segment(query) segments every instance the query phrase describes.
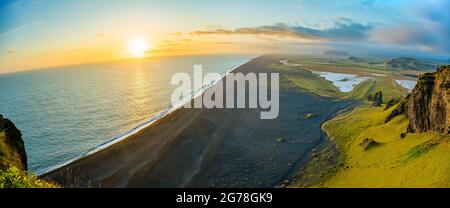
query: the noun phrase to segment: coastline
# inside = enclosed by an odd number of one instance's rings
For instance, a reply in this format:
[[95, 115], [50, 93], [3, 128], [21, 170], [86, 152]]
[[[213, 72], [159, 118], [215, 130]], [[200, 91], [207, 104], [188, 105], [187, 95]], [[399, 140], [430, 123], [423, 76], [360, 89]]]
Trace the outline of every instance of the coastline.
[[191, 92], [192, 97], [186, 99], [182, 102], [156, 113], [157, 114], [144, 122], [131, 129], [128, 130], [116, 136], [109, 140], [91, 148], [84, 152], [83, 152], [78, 156], [65, 162], [46, 168], [42, 171], [35, 173], [40, 177], [45, 175], [60, 168], [89, 156], [103, 150], [132, 136], [144, 130], [152, 125], [159, 120], [169, 115], [179, 109], [183, 107], [186, 103], [190, 102], [196, 98], [201, 95], [207, 90], [215, 85], [219, 81], [232, 72], [241, 66], [245, 64], [258, 57], [256, 56], [247, 61], [242, 63], [227, 71], [220, 79], [216, 80], [212, 83], [203, 86], [202, 88], [195, 92], [195, 91]]
[[[285, 88], [280, 90], [280, 117], [272, 120], [259, 120], [259, 109], [193, 109], [179, 108], [157, 120], [147, 127], [103, 149], [40, 176], [55, 181], [65, 187], [274, 187], [293, 173], [309, 159], [305, 156], [323, 140], [321, 125], [330, 115], [346, 106], [339, 106], [341, 102], [296, 89], [292, 90]], [[269, 66], [277, 60], [268, 56], [261, 56], [236, 68], [236, 72], [278, 72]], [[299, 117], [313, 112], [316, 116], [310, 119], [299, 119]], [[295, 85], [282, 76], [281, 82], [288, 85]]]

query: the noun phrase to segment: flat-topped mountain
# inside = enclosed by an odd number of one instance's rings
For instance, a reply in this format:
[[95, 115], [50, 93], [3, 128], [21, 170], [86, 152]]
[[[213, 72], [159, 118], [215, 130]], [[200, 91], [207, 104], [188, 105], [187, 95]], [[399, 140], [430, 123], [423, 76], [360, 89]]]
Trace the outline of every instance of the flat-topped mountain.
[[351, 56], [347, 58], [348, 60], [353, 62], [356, 63], [367, 63], [367, 60], [362, 58]]
[[328, 51], [324, 51], [323, 54], [324, 55], [331, 56], [346, 57], [350, 56], [350, 54], [349, 53], [345, 51], [333, 50], [326, 50]]

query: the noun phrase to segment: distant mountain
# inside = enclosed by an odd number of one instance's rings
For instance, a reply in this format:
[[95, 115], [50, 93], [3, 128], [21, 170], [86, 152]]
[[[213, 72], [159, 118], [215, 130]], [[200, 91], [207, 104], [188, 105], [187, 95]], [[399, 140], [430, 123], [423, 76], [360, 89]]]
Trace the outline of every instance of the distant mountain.
[[357, 63], [367, 63], [367, 60], [365, 59], [352, 56], [347, 58], [349, 59], [347, 60]]
[[440, 65], [431, 61], [421, 60], [409, 57], [399, 57], [401, 58], [396, 58], [388, 60], [385, 61], [385, 65], [390, 68], [406, 70], [423, 70], [430, 71], [435, 69]]
[[349, 53], [345, 51], [333, 50], [327, 50], [329, 51], [324, 51], [323, 53], [324, 55], [333, 56], [347, 57], [351, 55]]

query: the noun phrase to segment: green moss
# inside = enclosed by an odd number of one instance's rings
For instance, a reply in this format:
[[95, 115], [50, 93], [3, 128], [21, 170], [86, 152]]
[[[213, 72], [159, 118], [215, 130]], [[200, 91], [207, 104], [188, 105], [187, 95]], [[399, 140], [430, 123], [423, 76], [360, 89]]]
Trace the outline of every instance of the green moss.
[[294, 179], [288, 187], [308, 187], [312, 186], [316, 184], [321, 184], [334, 174], [337, 169], [334, 167], [338, 162], [338, 157], [339, 153], [334, 143], [326, 143], [324, 147], [317, 149], [313, 151], [307, 164], [301, 168], [301, 170], [296, 174]]
[[14, 166], [12, 166], [4, 170], [0, 170], [0, 188], [57, 188], [58, 186], [54, 183], [39, 179], [35, 176], [31, 174], [27, 174], [27, 173]]
[[368, 96], [377, 92], [380, 91], [383, 93], [383, 99], [384, 103], [390, 100], [398, 100], [402, 98], [408, 94], [407, 90], [397, 84], [394, 80], [383, 78], [379, 78], [377, 79], [373, 79], [364, 81], [354, 88], [355, 89], [348, 94], [343, 98], [347, 98], [359, 100], [366, 100]]
[[[324, 78], [319, 76], [320, 75], [315, 74], [308, 70], [304, 69], [301, 67], [296, 67], [276, 65], [272, 65], [272, 68], [276, 71], [280, 72], [283, 78], [289, 82], [287, 83], [293, 83], [295, 87], [301, 90], [313, 93], [321, 96], [337, 98], [342, 97], [345, 93], [340, 92], [338, 88], [329, 81]], [[286, 88], [281, 81], [281, 89]]]
[[430, 140], [411, 149], [407, 154], [407, 159], [412, 159], [417, 158], [427, 153], [440, 144], [440, 141], [438, 141]]
[[291, 89], [297, 87], [298, 89], [316, 94], [320, 96], [342, 99], [366, 100], [368, 95], [373, 94], [379, 91], [382, 91], [384, 101], [388, 101], [392, 99], [400, 99], [408, 94], [407, 90], [396, 83], [393, 79], [386, 77], [381, 77], [374, 79], [370, 79], [363, 82], [358, 85], [350, 92], [341, 92], [333, 83], [318, 75], [313, 73], [303, 66], [297, 66], [277, 65], [275, 64], [270, 66], [274, 71], [278, 71], [282, 75], [281, 88], [284, 89]]
[[4, 169], [11, 166], [16, 166], [21, 169], [25, 169], [25, 167], [22, 167], [22, 161], [21, 161], [19, 153], [11, 148], [11, 146], [7, 144], [6, 140], [6, 136], [4, 131], [1, 131], [0, 134], [0, 169]]
[[[400, 134], [405, 132], [408, 125], [408, 121], [405, 116], [401, 115], [394, 118], [388, 123], [383, 122], [391, 110], [386, 110], [382, 107], [359, 107], [352, 112], [337, 117], [325, 123], [323, 128], [336, 144], [340, 153], [338, 162], [335, 163], [334, 170], [330, 172], [326, 180], [310, 186], [329, 187], [450, 187], [450, 153], [450, 146], [448, 137], [433, 132], [423, 133], [408, 133], [405, 138], [401, 139]], [[361, 151], [360, 142], [365, 138], [372, 138], [380, 144], [368, 151]]]
[[6, 136], [3, 130], [0, 134], [0, 188], [54, 188], [59, 186], [54, 183], [39, 179], [31, 173], [26, 172], [22, 162], [19, 153], [11, 148], [11, 145], [8, 145], [6, 141]]

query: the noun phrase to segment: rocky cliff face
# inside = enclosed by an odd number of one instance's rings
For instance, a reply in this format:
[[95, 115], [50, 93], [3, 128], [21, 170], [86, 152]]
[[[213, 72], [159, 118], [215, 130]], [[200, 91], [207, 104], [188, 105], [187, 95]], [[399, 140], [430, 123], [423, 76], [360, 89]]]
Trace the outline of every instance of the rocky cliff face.
[[8, 119], [4, 118], [0, 114], [0, 170], [5, 169], [11, 166], [14, 166], [18, 168], [23, 170], [27, 170], [27, 158], [24, 145], [24, 142], [21, 137], [21, 133], [12, 122]]
[[425, 132], [429, 130], [437, 131], [443, 133], [449, 133], [450, 119], [450, 70], [449, 66], [440, 67], [437, 72], [429, 73], [419, 76], [418, 82], [411, 95], [406, 107], [406, 114], [410, 121], [409, 132]]
[[439, 67], [437, 71], [432, 73], [426, 73], [419, 76], [417, 84], [410, 95], [402, 101], [386, 120], [387, 122], [396, 115], [404, 113], [408, 117], [410, 124], [408, 128], [408, 132], [420, 132], [435, 131], [446, 134], [450, 134], [450, 65]]

